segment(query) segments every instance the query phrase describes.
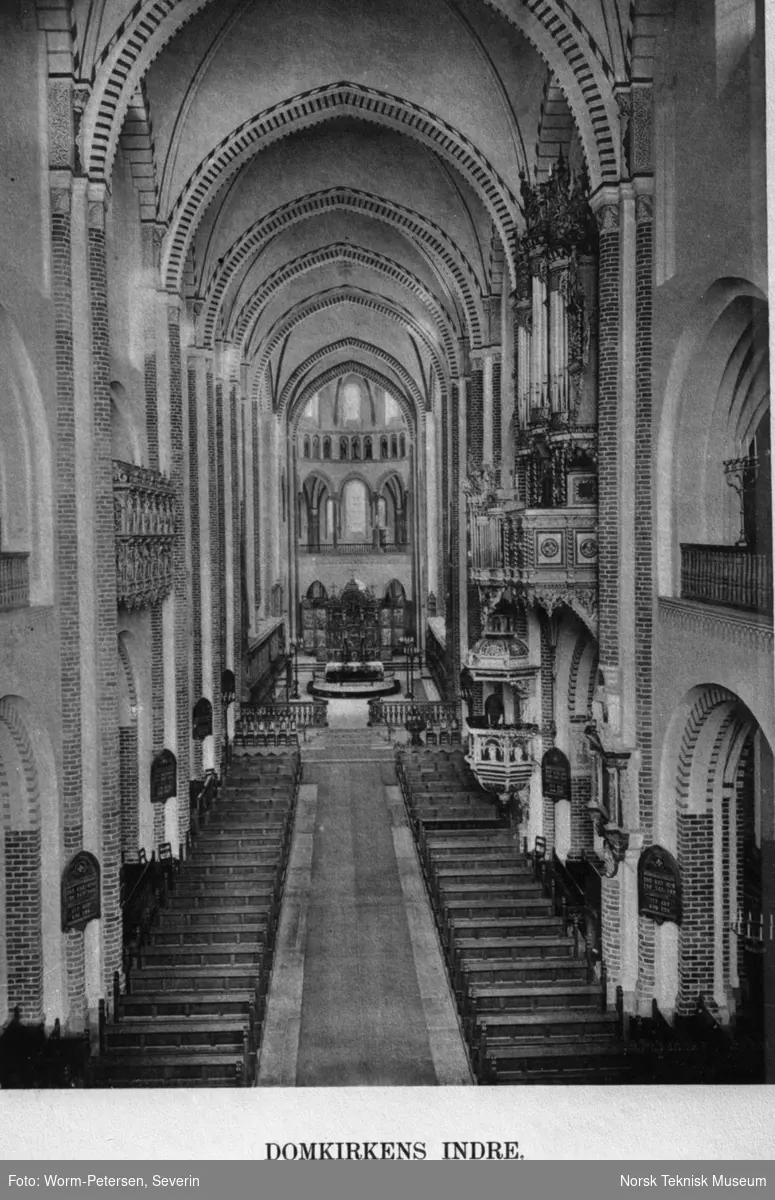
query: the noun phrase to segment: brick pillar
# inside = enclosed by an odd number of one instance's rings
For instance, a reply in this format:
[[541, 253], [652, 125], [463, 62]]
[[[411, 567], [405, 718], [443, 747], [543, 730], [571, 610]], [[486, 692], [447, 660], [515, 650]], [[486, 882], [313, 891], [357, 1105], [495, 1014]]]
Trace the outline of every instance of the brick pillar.
[[[549, 617], [544, 617], [540, 622], [540, 670], [542, 747], [544, 753], [555, 745], [555, 694], [554, 661], [555, 651], [550, 638]], [[553, 799], [543, 798], [543, 826], [542, 831], [549, 851], [555, 844], [555, 805]]]
[[177, 773], [177, 829], [179, 843], [185, 844], [190, 818], [189, 797], [191, 730], [191, 705], [189, 671], [189, 596], [190, 582], [187, 563], [187, 504], [184, 449], [185, 440], [180, 331], [180, 312], [176, 302], [167, 308], [169, 341], [171, 482], [175, 490], [176, 514], [176, 534], [173, 547], [174, 607], [174, 655]]
[[[153, 285], [155, 281], [158, 237], [153, 226], [143, 225], [143, 261], [149, 280], [146, 296], [144, 335], [144, 395], [149, 468], [160, 470], [159, 443], [158, 377], [157, 352], [157, 323], [158, 293]], [[150, 664], [151, 686], [151, 722], [152, 758], [164, 749], [164, 649], [162, 607], [159, 602], [150, 608], [150, 631], [151, 649]], [[153, 847], [157, 848], [165, 839], [165, 805], [156, 803], [153, 807]]]
[[117, 639], [117, 617], [115, 567], [115, 540], [111, 428], [110, 363], [104, 187], [90, 184], [88, 212], [88, 260], [91, 325], [94, 483], [94, 559], [97, 662], [97, 710], [95, 717], [99, 733], [99, 801], [101, 809], [102, 933], [103, 954], [102, 977], [104, 993], [110, 996], [114, 972], [121, 969], [122, 934], [120, 900], [121, 811], [118, 774]]
[[208, 363], [207, 380], [208, 454], [211, 563], [210, 570], [212, 584], [211, 595], [212, 625], [212, 673], [213, 687], [211, 699], [213, 703], [213, 749], [215, 766], [219, 771], [223, 741], [223, 714], [220, 702], [220, 680], [224, 665], [224, 574], [222, 564], [223, 545], [222, 496], [223, 486], [221, 462], [218, 451], [219, 440], [218, 435], [219, 421], [216, 410], [220, 411], [222, 400], [222, 388], [220, 384], [214, 389], [212, 370]]
[[[187, 369], [188, 397], [189, 511], [191, 541], [191, 598], [192, 638], [192, 691], [194, 703], [203, 693], [202, 644], [202, 588], [200, 550], [199, 452], [199, 431], [196, 369], [191, 359]], [[191, 778], [202, 778], [202, 741], [195, 740], [192, 747]], [[193, 704], [189, 703], [188, 707], [193, 709]]]
[[236, 694], [239, 699], [241, 692], [242, 628], [242, 529], [239, 463], [238, 404], [238, 395], [236, 386], [232, 384], [230, 388], [229, 402], [231, 483], [231, 534], [233, 550], [232, 559], [232, 639], [231, 654], [236, 684]]
[[[635, 369], [636, 402], [635, 423], [635, 565], [634, 569], [635, 641], [635, 705], [636, 737], [640, 753], [640, 764], [638, 777], [639, 823], [644, 835], [644, 845], [650, 844], [653, 836], [653, 676], [654, 589], [653, 546], [652, 365], [653, 227], [651, 194], [636, 195], [635, 284], [636, 288]], [[639, 961], [638, 994], [649, 1002], [655, 991], [655, 926], [653, 921], [639, 916]]]
[[449, 492], [451, 498], [449, 523], [451, 584], [450, 591], [450, 609], [447, 622], [449, 678], [449, 696], [459, 696], [459, 678], [461, 666], [461, 586], [461, 542], [465, 543], [461, 530], [461, 507], [459, 498], [461, 494], [460, 415], [460, 381], [452, 381], [449, 401], [451, 436], [451, 470]]
[[466, 467], [468, 462], [473, 462], [479, 467], [483, 461], [484, 435], [484, 371], [481, 359], [471, 369], [466, 408], [467, 456]]
[[709, 1007], [714, 1006], [714, 966], [715, 944], [713, 827], [712, 812], [698, 814], [679, 811], [677, 821], [677, 848], [683, 886], [683, 919], [679, 934], [679, 986], [676, 1010], [678, 1014], [688, 1014], [694, 1011], [698, 994], [702, 993]]
[[261, 514], [260, 510], [261, 498], [261, 474], [259, 464], [258, 404], [253, 402], [250, 406], [251, 420], [251, 431], [253, 454], [252, 499], [254, 518], [254, 578], [253, 582], [256, 612], [258, 612], [262, 600], [261, 577]]
[[[43, 1019], [43, 961], [41, 863], [41, 829], [17, 831], [6, 830], [4, 840], [5, 862], [6, 955], [8, 1007], [10, 1012], [18, 1005], [23, 1021], [38, 1022]], [[67, 963], [69, 969], [75, 956], [71, 956]]]
[[[61, 798], [64, 858], [67, 862], [83, 845], [80, 631], [80, 592], [78, 576], [78, 544], [76, 490], [75, 417], [71, 235], [71, 193], [68, 187], [51, 188], [52, 289], [56, 386], [56, 504], [59, 593], [60, 676], [62, 737]], [[67, 981], [65, 1026], [80, 1030], [86, 1023], [86, 1001], [84, 967], [84, 936], [82, 931], [72, 931], [64, 935], [64, 952]]]
[[[442, 522], [441, 555], [439, 566], [440, 594], [440, 611], [448, 620], [448, 615], [451, 610], [451, 589], [452, 585], [450, 545], [449, 490], [451, 465], [449, 451], [450, 447], [449, 426], [450, 428], [449, 402], [441, 401], [441, 518]], [[449, 637], [449, 625], [447, 624], [448, 635]]]
[[493, 462], [495, 467], [497, 484], [501, 485], [503, 480], [502, 459], [502, 368], [500, 356], [494, 356], [492, 363], [492, 422]]
[[599, 497], [598, 511], [599, 545], [599, 636], [601, 665], [616, 666], [619, 659], [619, 555], [618, 532], [619, 495], [618, 458], [618, 394], [620, 315], [620, 237], [618, 204], [605, 204], [597, 213], [599, 232], [598, 281], [599, 341], [598, 409]]
[[121, 810], [121, 847], [123, 859], [135, 861], [139, 843], [139, 787], [138, 754], [138, 727], [134, 724], [119, 727], [119, 786]]

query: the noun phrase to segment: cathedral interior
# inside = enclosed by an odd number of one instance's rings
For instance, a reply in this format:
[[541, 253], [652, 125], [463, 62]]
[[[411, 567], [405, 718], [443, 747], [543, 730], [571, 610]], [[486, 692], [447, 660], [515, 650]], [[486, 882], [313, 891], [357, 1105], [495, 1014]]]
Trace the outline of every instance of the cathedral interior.
[[174, 1087], [775, 1082], [775, 859], [772, 547], [763, 0], [16, 0], [0, 8], [3, 219], [0, 236], [0, 1087]]

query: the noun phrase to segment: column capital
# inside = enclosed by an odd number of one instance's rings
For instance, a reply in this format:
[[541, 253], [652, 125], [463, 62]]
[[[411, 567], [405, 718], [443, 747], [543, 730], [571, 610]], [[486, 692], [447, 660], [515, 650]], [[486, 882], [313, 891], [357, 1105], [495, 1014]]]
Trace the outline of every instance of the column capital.
[[90, 229], [105, 230], [105, 216], [107, 205], [108, 193], [107, 184], [103, 180], [95, 181], [90, 180], [87, 187], [88, 223]]

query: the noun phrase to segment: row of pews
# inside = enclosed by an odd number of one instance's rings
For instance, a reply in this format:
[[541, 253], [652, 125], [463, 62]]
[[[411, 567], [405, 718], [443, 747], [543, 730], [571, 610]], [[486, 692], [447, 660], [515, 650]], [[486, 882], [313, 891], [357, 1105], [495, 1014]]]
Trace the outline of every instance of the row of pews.
[[290, 847], [300, 772], [299, 754], [269, 757], [235, 756], [217, 801], [203, 812], [201, 826], [188, 857], [174, 874], [152, 926], [125, 966], [124, 988], [117, 979], [112, 1015], [100, 1021], [100, 1055], [93, 1080], [94, 1086], [139, 1087], [215, 1087], [248, 1086], [254, 1082], [274, 944]]
[[563, 914], [556, 911], [493, 797], [481, 790], [461, 753], [397, 748], [397, 770], [470, 1055], [480, 1084], [614, 1083], [629, 1080], [636, 1065], [623, 1038], [622, 1010], [608, 1011], [604, 984], [580, 951], [578, 931], [573, 935]]

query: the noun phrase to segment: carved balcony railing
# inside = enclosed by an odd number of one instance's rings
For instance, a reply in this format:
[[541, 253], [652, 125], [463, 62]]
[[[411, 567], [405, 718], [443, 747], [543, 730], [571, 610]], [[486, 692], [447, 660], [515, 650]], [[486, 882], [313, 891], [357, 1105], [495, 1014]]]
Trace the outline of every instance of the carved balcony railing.
[[[595, 507], [532, 509], [518, 508], [502, 511], [494, 508], [473, 517], [470, 526], [470, 577], [483, 593], [491, 592], [494, 598], [499, 590], [509, 585], [522, 594], [527, 601], [540, 604], [550, 612], [560, 602], [568, 603], [593, 630], [596, 621], [598, 548], [597, 515]], [[488, 608], [487, 597], [483, 594], [483, 606]]]
[[773, 607], [773, 581], [772, 560], [770, 556], [755, 553], [743, 547], [699, 544], [681, 544], [681, 597], [686, 600], [771, 614]]
[[0, 552], [0, 612], [29, 605], [29, 555], [25, 552]]
[[310, 543], [299, 543], [299, 549], [301, 553], [315, 555], [360, 555], [403, 554], [409, 553], [411, 548], [409, 543], [383, 543], [376, 545], [370, 542], [347, 543], [341, 542], [336, 544], [322, 543], [318, 544]]
[[117, 604], [131, 610], [159, 604], [173, 587], [173, 548], [176, 530], [175, 496], [171, 481], [159, 472], [120, 461], [113, 461], [113, 478], [115, 525]]

